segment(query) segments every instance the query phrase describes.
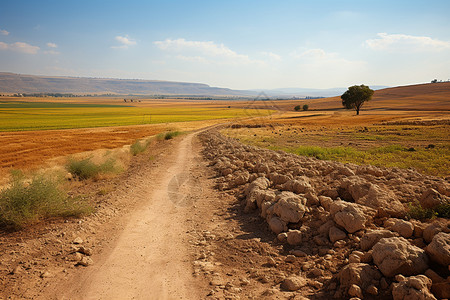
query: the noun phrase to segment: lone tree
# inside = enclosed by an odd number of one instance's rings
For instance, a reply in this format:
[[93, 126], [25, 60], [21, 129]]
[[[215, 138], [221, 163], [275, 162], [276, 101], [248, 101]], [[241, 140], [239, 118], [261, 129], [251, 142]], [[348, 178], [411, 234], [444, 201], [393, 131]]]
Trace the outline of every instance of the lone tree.
[[372, 98], [374, 91], [367, 86], [363, 85], [359, 85], [361, 86], [356, 85], [349, 87], [347, 91], [341, 96], [342, 101], [342, 105], [347, 109], [356, 109], [356, 115], [360, 115], [359, 114], [360, 109], [364, 103]]

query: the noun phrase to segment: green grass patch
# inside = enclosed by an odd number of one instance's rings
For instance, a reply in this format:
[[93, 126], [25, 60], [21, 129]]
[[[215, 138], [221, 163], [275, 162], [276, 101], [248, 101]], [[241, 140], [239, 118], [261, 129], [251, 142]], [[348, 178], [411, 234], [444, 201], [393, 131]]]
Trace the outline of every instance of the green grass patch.
[[416, 149], [412, 152], [410, 148], [395, 144], [366, 150], [361, 150], [350, 147], [330, 147], [308, 146], [292, 147], [268, 146], [269, 149], [276, 150], [281, 150], [299, 155], [313, 157], [323, 160], [331, 160], [345, 163], [368, 164], [386, 167], [413, 168], [425, 174], [444, 177], [449, 175], [450, 165], [450, 145], [441, 146], [431, 149]]
[[82, 180], [93, 178], [97, 178], [101, 174], [109, 174], [118, 172], [118, 168], [116, 166], [115, 160], [112, 158], [107, 159], [105, 162], [98, 164], [94, 163], [90, 157], [84, 159], [78, 160], [71, 158], [66, 165], [66, 169], [73, 175], [77, 177]]
[[0, 192], [0, 226], [4, 228], [20, 229], [27, 224], [38, 220], [44, 218], [62, 216], [78, 216], [91, 212], [92, 210], [87, 203], [78, 198], [70, 198], [65, 191], [60, 188], [60, 184], [61, 180], [55, 177], [48, 177], [41, 175], [36, 175], [29, 181], [25, 180], [21, 172], [13, 172], [11, 185]]

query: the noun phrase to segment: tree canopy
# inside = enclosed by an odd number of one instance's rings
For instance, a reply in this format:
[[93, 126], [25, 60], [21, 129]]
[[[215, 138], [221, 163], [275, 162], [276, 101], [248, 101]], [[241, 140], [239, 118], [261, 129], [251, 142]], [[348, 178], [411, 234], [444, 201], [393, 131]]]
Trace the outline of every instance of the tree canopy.
[[359, 86], [357, 85], [349, 87], [347, 91], [341, 96], [343, 106], [348, 109], [355, 109], [358, 116], [359, 112], [363, 104], [371, 99], [374, 93], [374, 91], [367, 86], [363, 84]]

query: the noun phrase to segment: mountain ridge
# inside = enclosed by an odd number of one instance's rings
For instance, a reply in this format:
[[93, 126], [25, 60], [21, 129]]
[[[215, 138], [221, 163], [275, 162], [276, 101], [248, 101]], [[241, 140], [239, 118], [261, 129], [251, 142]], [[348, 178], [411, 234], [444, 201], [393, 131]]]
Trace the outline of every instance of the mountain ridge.
[[[131, 79], [62, 76], [20, 74], [9, 72], [0, 72], [0, 94], [33, 93], [55, 93], [88, 94], [143, 95], [168, 95], [217, 96], [252, 97], [264, 94], [270, 97], [329, 97], [341, 95], [347, 88], [342, 87], [323, 89], [299, 88], [289, 88], [236, 90], [228, 88], [215, 87], [202, 83], [183, 82], [159, 80]], [[388, 86], [373, 86], [372, 88], [378, 90]]]

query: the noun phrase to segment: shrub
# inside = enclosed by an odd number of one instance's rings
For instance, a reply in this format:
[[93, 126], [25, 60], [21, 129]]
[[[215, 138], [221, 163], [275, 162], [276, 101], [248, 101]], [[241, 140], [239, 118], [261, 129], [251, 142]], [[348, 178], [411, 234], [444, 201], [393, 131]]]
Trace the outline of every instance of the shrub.
[[164, 137], [165, 140], [168, 140], [173, 138], [181, 134], [181, 132], [177, 131], [170, 131], [172, 132], [167, 132]]
[[418, 202], [414, 203], [408, 203], [408, 217], [411, 218], [419, 220], [430, 219], [437, 217], [448, 218], [450, 218], [450, 203], [444, 203], [440, 204], [433, 208], [428, 208], [426, 209], [421, 206]]
[[177, 131], [169, 131], [171, 132], [161, 133], [156, 136], [157, 138], [157, 140], [168, 140], [173, 138], [181, 134], [181, 132]]
[[113, 173], [117, 171], [115, 164], [115, 160], [111, 158], [107, 159], [104, 163], [96, 164], [92, 162], [91, 157], [80, 160], [70, 159], [66, 167], [69, 172], [82, 180], [91, 178], [95, 178], [99, 175], [105, 173]]
[[305, 106], [304, 104], [302, 108], [303, 110], [304, 111], [308, 111], [309, 107], [308, 103], [307, 105], [306, 103]]
[[16, 229], [19, 229], [29, 222], [33, 222], [43, 218], [62, 216], [78, 216], [82, 214], [89, 213], [91, 209], [88, 204], [78, 198], [74, 198], [68, 197], [67, 193], [59, 187], [60, 180], [57, 178], [46, 177], [43, 175], [36, 175], [29, 181], [25, 180], [21, 172], [15, 172], [12, 176], [12, 181], [11, 185], [0, 192], [0, 226]]
[[298, 105], [294, 107], [295, 112], [296, 111], [299, 111], [300, 109], [300, 105]]

